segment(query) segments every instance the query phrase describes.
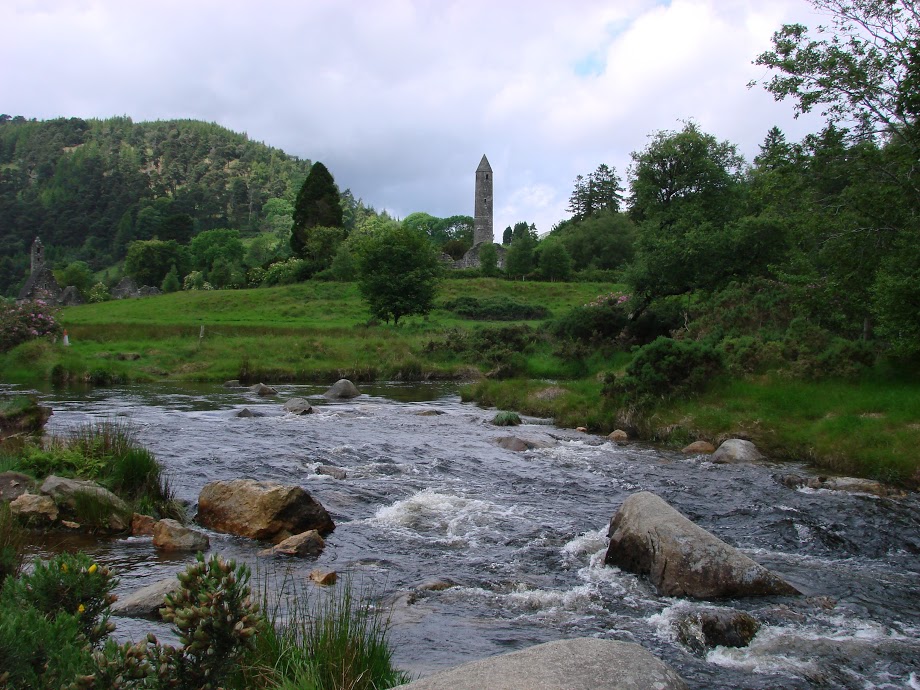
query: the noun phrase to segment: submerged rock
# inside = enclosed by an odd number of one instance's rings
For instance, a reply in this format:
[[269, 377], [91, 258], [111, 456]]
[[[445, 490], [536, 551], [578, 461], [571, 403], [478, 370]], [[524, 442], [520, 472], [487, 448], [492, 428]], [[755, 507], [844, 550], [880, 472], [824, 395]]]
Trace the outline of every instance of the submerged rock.
[[323, 506], [301, 487], [273, 482], [262, 482], [245, 479], [218, 481], [207, 484], [199, 494], [198, 523], [215, 530], [251, 538], [280, 541], [290, 536], [314, 529], [324, 535], [334, 529], [334, 523]]
[[163, 519], [154, 524], [153, 537], [153, 543], [156, 548], [167, 551], [181, 550], [198, 551], [206, 551], [209, 547], [209, 537], [202, 532], [187, 527], [175, 520], [169, 519]]
[[338, 480], [345, 480], [347, 475], [346, 470], [339, 467], [328, 465], [320, 465], [316, 470], [316, 474], [328, 476]]
[[356, 386], [349, 379], [340, 379], [322, 395], [327, 398], [334, 399], [349, 399], [359, 396], [360, 392]]
[[868, 494], [880, 497], [902, 497], [906, 495], [904, 491], [892, 486], [874, 480], [850, 477], [827, 477], [821, 476], [809, 477], [793, 474], [779, 474], [773, 476], [779, 483], [792, 489], [805, 488]]
[[662, 595], [669, 596], [685, 596], [701, 599], [763, 595], [799, 595], [797, 590], [762, 566], [692, 522], [656, 495], [649, 492], [639, 492], [628, 497], [611, 520], [608, 536], [610, 541], [605, 558], [606, 563], [649, 578]]
[[686, 684], [671, 667], [638, 644], [593, 638], [577, 638], [540, 644], [529, 648], [468, 663], [398, 687], [407, 690], [566, 690], [686, 690]]
[[710, 462], [722, 464], [755, 463], [762, 462], [764, 457], [752, 442], [741, 439], [728, 439], [722, 443], [710, 458]]
[[317, 556], [322, 552], [325, 546], [325, 541], [316, 530], [309, 530], [309, 531], [290, 537], [270, 548], [259, 552], [259, 556], [285, 556], [300, 557]]
[[268, 396], [276, 395], [277, 391], [275, 388], [268, 386], [262, 383], [258, 383], [250, 387], [249, 390], [263, 397]]
[[314, 411], [312, 407], [308, 401], [302, 398], [293, 398], [284, 403], [283, 409], [287, 412], [296, 415], [304, 415], [313, 413]]
[[696, 654], [703, 655], [709, 649], [719, 646], [740, 648], [749, 644], [760, 628], [760, 623], [752, 616], [746, 612], [730, 608], [702, 608], [682, 613], [676, 620], [676, 629], [679, 641]]
[[264, 417], [265, 415], [260, 412], [254, 412], [247, 408], [244, 408], [237, 412], [235, 416], [239, 418], [251, 418]]
[[549, 447], [550, 443], [543, 441], [536, 441], [513, 436], [501, 437], [495, 439], [495, 443], [500, 447], [511, 451], [520, 452], [537, 448], [542, 448]]
[[337, 580], [337, 574], [335, 571], [322, 569], [315, 569], [309, 574], [309, 579], [319, 585], [324, 586], [334, 585]]
[[164, 600], [167, 594], [173, 593], [179, 589], [180, 583], [176, 577], [171, 577], [141, 588], [119, 598], [111, 607], [111, 613], [115, 616], [124, 617], [160, 619], [159, 609], [164, 606]]

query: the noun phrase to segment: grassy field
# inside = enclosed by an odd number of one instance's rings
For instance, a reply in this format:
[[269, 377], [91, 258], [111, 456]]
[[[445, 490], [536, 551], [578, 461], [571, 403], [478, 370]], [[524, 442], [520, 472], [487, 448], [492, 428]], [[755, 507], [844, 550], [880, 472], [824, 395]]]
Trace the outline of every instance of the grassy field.
[[[604, 434], [626, 423], [643, 439], [677, 446], [699, 438], [716, 442], [735, 435], [753, 440], [772, 457], [805, 460], [834, 472], [874, 477], [916, 487], [920, 480], [920, 381], [900, 371], [873, 370], [860, 381], [802, 381], [776, 377], [716, 380], [701, 396], [664, 402], [637, 419], [628, 420], [601, 395], [601, 374], [624, 369], [632, 355], [596, 352], [576, 363], [559, 356], [543, 321], [481, 322], [464, 319], [442, 305], [463, 295], [544, 307], [555, 317], [619, 286], [606, 284], [510, 282], [496, 279], [446, 280], [436, 307], [427, 318], [409, 318], [399, 326], [372, 324], [353, 284], [319, 282], [259, 290], [189, 292], [66, 308], [60, 316], [73, 344], [68, 348], [38, 340], [20, 346], [0, 358], [0, 377], [6, 381], [52, 380], [61, 383], [85, 381], [100, 385], [123, 381], [187, 380], [216, 381], [239, 378], [246, 382], [331, 382], [343, 376], [359, 381], [448, 378], [472, 380], [463, 390], [464, 397], [487, 405], [552, 418], [561, 426], [582, 426]], [[485, 346], [477, 350], [479, 329], [505, 328], [518, 324], [530, 326], [526, 348], [510, 343], [505, 354], [518, 364], [510, 380], [482, 378], [496, 363]]]

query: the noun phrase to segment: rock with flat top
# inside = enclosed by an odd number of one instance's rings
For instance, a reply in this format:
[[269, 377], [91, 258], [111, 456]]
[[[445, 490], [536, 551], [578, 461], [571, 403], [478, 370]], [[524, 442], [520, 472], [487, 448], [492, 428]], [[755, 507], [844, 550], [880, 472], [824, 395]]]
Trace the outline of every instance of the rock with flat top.
[[647, 577], [662, 595], [709, 599], [764, 595], [799, 595], [796, 589], [762, 566], [692, 522], [655, 494], [648, 492], [639, 492], [628, 497], [611, 520], [608, 536], [610, 540], [604, 563]]
[[760, 628], [760, 624], [750, 613], [731, 608], [704, 607], [683, 612], [676, 621], [677, 636], [681, 643], [697, 654], [704, 655], [708, 650], [718, 646], [738, 648], [748, 646]]
[[111, 607], [111, 612], [113, 616], [140, 618], [160, 619], [159, 609], [164, 606], [165, 596], [178, 590], [180, 586], [180, 582], [175, 576], [157, 582], [134, 591], [126, 595], [122, 595]]
[[198, 523], [215, 530], [249, 538], [270, 540], [277, 543], [288, 537], [314, 529], [323, 535], [334, 530], [334, 523], [324, 507], [301, 487], [274, 482], [240, 479], [227, 481], [218, 481], [207, 484], [200, 492], [198, 506]]
[[687, 685], [671, 667], [638, 644], [593, 638], [577, 638], [551, 642], [465, 664], [398, 687], [403, 690], [685, 690]]
[[161, 519], [154, 525], [153, 538], [153, 543], [156, 548], [166, 551], [206, 551], [209, 547], [209, 537], [202, 532], [187, 527], [175, 520], [169, 519]]
[[25, 493], [10, 501], [10, 510], [12, 514], [17, 516], [22, 520], [31, 524], [46, 525], [54, 522], [58, 519], [59, 513], [58, 507], [52, 498], [46, 495], [40, 495]]

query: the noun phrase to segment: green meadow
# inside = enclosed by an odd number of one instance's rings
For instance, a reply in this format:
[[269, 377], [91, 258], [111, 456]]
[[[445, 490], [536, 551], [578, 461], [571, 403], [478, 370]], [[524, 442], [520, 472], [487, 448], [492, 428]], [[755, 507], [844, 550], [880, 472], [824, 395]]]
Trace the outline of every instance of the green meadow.
[[[72, 344], [67, 348], [44, 341], [27, 342], [0, 357], [0, 375], [5, 381], [110, 384], [167, 380], [330, 383], [343, 376], [357, 381], [453, 379], [461, 381], [463, 398], [499, 408], [554, 419], [557, 424], [604, 434], [624, 425], [640, 439], [678, 447], [697, 438], [717, 442], [735, 435], [751, 439], [774, 458], [806, 461], [831, 472], [867, 476], [916, 487], [920, 479], [920, 381], [913, 377], [878, 366], [855, 381], [803, 381], [777, 375], [718, 378], [695, 397], [664, 400], [637, 419], [627, 416], [602, 395], [604, 373], [622, 372], [632, 357], [627, 351], [592, 351], [573, 359], [549, 334], [549, 321], [620, 286], [594, 283], [511, 282], [497, 279], [446, 279], [433, 311], [426, 318], [413, 317], [398, 326], [372, 322], [354, 284], [315, 282], [255, 290], [193, 291], [65, 308], [60, 316]], [[521, 308], [544, 307], [549, 315], [539, 320], [484, 321], [465, 317], [444, 306], [470, 296], [480, 301]]]

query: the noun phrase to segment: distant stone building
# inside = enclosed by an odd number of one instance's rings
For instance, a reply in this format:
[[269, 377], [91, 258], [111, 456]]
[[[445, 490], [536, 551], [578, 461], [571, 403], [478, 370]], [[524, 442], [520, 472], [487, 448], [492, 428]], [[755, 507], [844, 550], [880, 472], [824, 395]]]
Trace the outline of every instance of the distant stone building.
[[18, 296], [18, 301], [35, 300], [42, 300], [54, 303], [58, 302], [62, 291], [52, 272], [47, 266], [45, 262], [44, 248], [39, 238], [36, 236], [31, 249], [31, 259], [30, 274]]
[[[480, 266], [479, 254], [480, 250], [486, 243], [494, 245], [493, 196], [493, 171], [487, 158], [484, 154], [475, 173], [473, 246], [463, 257], [453, 263], [453, 268], [476, 268]], [[503, 268], [505, 259], [505, 248], [496, 244], [498, 268]]]

